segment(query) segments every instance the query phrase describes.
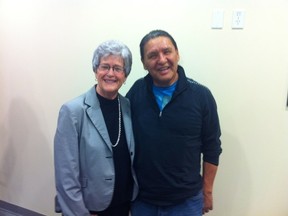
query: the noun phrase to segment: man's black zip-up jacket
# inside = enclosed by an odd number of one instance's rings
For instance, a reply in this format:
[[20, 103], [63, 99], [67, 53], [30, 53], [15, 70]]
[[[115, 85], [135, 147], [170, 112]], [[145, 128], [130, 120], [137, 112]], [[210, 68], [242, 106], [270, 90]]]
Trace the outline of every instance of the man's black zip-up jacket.
[[222, 152], [220, 138], [221, 133], [217, 111], [216, 103], [209, 89], [198, 83], [186, 77], [184, 70], [181, 66], [178, 66], [178, 71], [179, 77], [176, 88], [171, 100], [164, 108], [161, 112], [158, 106], [152, 90], [153, 83], [152, 78], [149, 74], [143, 78], [137, 80], [126, 95], [130, 100], [131, 104], [133, 128], [135, 137], [135, 168], [140, 190], [139, 199], [152, 204], [165, 206], [179, 203], [190, 197], [197, 195], [202, 188], [202, 178], [200, 174], [202, 159], [201, 154], [202, 152], [204, 161], [216, 165], [219, 163], [219, 156]]

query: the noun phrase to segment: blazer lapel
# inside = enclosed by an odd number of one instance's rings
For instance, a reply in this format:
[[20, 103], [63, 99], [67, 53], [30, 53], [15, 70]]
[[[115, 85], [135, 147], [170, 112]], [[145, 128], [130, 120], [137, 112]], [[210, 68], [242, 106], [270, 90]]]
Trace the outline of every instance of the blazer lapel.
[[121, 107], [123, 120], [125, 131], [126, 138], [129, 149], [131, 148], [131, 135], [132, 131], [131, 116], [129, 105], [121, 95], [120, 94]]
[[108, 132], [106, 126], [104, 118], [101, 110], [99, 101], [96, 94], [95, 86], [94, 86], [86, 93], [85, 102], [88, 106], [87, 111], [86, 109], [87, 114], [97, 130], [102, 137], [109, 149], [112, 151], [112, 146]]

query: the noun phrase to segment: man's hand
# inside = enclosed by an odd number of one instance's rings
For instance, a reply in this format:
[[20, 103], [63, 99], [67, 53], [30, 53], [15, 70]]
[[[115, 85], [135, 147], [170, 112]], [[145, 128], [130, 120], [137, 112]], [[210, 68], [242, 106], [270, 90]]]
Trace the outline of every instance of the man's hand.
[[204, 203], [202, 212], [203, 214], [207, 213], [213, 209], [213, 198], [212, 194], [213, 190], [213, 185], [214, 181], [217, 171], [217, 166], [210, 163], [204, 162], [203, 165], [203, 187]]
[[204, 204], [202, 212], [202, 214], [208, 213], [211, 210], [213, 210], [213, 198], [212, 193], [208, 192], [204, 193], [206, 192], [203, 193], [204, 197]]

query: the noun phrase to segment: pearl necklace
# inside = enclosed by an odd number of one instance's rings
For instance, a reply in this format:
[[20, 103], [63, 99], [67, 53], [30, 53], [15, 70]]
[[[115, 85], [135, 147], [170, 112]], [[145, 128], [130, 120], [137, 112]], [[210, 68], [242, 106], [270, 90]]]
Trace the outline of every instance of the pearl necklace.
[[116, 143], [114, 145], [112, 144], [111, 143], [112, 147], [116, 147], [119, 143], [121, 134], [121, 112], [120, 101], [119, 96], [117, 97], [118, 101], [118, 110], [119, 118], [118, 116], [119, 124], [118, 135]]

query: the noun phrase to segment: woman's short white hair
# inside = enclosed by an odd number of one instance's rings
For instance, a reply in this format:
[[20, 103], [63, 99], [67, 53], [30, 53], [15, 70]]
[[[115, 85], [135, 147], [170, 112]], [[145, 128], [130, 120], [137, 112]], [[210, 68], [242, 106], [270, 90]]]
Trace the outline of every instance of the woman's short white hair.
[[106, 57], [112, 55], [116, 55], [121, 56], [124, 62], [124, 69], [125, 75], [127, 78], [131, 70], [132, 64], [132, 54], [129, 48], [123, 43], [119, 41], [115, 40], [109, 40], [102, 43], [98, 46], [94, 52], [93, 58], [92, 61], [93, 71], [96, 72], [96, 70], [100, 63], [101, 58]]

